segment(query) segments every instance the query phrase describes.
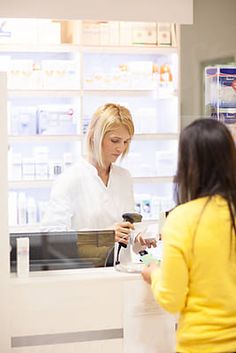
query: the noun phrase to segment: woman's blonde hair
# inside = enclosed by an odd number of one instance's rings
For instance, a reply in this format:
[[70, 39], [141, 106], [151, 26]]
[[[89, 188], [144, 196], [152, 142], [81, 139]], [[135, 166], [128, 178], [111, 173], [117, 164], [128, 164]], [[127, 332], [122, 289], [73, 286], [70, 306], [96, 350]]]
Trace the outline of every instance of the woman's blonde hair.
[[[131, 139], [134, 134], [134, 127], [132, 117], [130, 111], [126, 108], [118, 104], [111, 103], [107, 103], [96, 110], [90, 122], [87, 133], [87, 150], [89, 159], [95, 159], [99, 166], [104, 167], [102, 148], [102, 143], [104, 138], [107, 133], [116, 128], [122, 126], [126, 127]], [[126, 148], [123, 153], [121, 157], [122, 158], [128, 153], [129, 147], [129, 142]]]

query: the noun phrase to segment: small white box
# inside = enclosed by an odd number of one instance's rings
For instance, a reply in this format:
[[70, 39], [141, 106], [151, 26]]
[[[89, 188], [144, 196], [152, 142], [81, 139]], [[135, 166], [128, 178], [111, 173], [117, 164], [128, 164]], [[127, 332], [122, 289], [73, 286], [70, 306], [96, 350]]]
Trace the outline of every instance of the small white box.
[[82, 41], [83, 45], [100, 45], [101, 31], [100, 24], [99, 22], [87, 21], [82, 23]]
[[133, 24], [132, 29], [132, 40], [133, 44], [143, 44], [156, 45], [157, 41], [157, 32], [156, 23], [150, 22], [138, 22]]
[[22, 163], [22, 176], [23, 180], [34, 180], [35, 178], [35, 162], [34, 158], [23, 158]]
[[120, 45], [122, 45], [127, 46], [132, 45], [132, 22], [125, 22], [121, 21], [120, 24]]
[[18, 238], [16, 239], [17, 247], [17, 276], [20, 277], [27, 277], [29, 273], [29, 238], [27, 237], [21, 237], [23, 238]]
[[50, 20], [44, 20], [40, 19], [39, 21], [38, 19], [37, 32], [37, 40], [38, 44], [60, 44], [61, 42], [61, 24], [58, 22], [53, 22]]
[[161, 23], [157, 24], [157, 42], [158, 46], [170, 46], [171, 44], [171, 25], [168, 23]]

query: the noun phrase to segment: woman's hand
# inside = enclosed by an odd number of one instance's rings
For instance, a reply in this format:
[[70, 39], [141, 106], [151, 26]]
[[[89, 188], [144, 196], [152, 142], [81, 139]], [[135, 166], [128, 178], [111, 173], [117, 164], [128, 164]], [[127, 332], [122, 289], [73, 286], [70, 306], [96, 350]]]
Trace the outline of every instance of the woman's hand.
[[128, 222], [120, 222], [122, 223], [117, 223], [114, 225], [115, 235], [115, 241], [122, 243], [127, 245], [130, 237], [131, 231], [132, 230], [134, 229], [134, 225], [132, 223]]
[[136, 236], [135, 241], [136, 242], [137, 242], [142, 246], [149, 247], [147, 248], [156, 247], [157, 245], [157, 240], [153, 238], [148, 239], [144, 239], [146, 238], [141, 234], [143, 233], [140, 233]]
[[145, 282], [148, 282], [146, 283], [151, 284], [151, 276], [153, 272], [157, 269], [158, 269], [158, 265], [154, 262], [149, 265], [144, 267], [144, 268], [141, 273], [142, 276]]

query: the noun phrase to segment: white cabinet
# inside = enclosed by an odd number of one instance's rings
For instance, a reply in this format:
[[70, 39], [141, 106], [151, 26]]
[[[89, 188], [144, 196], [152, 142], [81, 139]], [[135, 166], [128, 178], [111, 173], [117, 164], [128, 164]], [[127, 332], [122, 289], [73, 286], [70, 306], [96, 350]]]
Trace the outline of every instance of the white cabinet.
[[[143, 213], [145, 219], [157, 218], [157, 208], [168, 209], [172, 202], [172, 178], [175, 171], [178, 137], [180, 127], [179, 110], [179, 74], [178, 27], [172, 24], [163, 26], [152, 23], [57, 21], [48, 21], [46, 34], [42, 29], [41, 20], [31, 20], [22, 37], [20, 35], [22, 20], [17, 20], [12, 29], [9, 23], [8, 33], [12, 30], [12, 36], [8, 40], [0, 38], [0, 69], [8, 72], [8, 101], [9, 149], [10, 213], [19, 212], [18, 202], [24, 193], [26, 209], [35, 200], [37, 211], [37, 219], [39, 223], [46, 204], [53, 179], [84, 153], [84, 136], [91, 116], [98, 106], [107, 102], [114, 102], [127, 106], [131, 111], [135, 125], [135, 134], [128, 157], [123, 161], [123, 165], [128, 168], [133, 176], [137, 210]], [[17, 225], [17, 217], [11, 214], [12, 225]], [[32, 25], [32, 34], [28, 32]]]

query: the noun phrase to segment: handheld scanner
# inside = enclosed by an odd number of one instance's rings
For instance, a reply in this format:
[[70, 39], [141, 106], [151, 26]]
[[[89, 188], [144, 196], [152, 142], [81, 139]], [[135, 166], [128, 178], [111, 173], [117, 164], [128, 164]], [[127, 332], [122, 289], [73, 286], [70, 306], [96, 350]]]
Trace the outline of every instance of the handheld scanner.
[[[133, 223], [137, 223], [142, 221], [142, 215], [141, 215], [138, 213], [124, 213], [122, 216], [123, 220], [129, 222], [133, 224]], [[125, 248], [127, 247], [127, 245], [122, 243], [118, 243], [121, 244], [119, 245]]]
[[133, 223], [137, 223], [142, 221], [142, 215], [138, 213], [124, 213], [122, 216], [124, 221], [127, 221], [133, 224]]

